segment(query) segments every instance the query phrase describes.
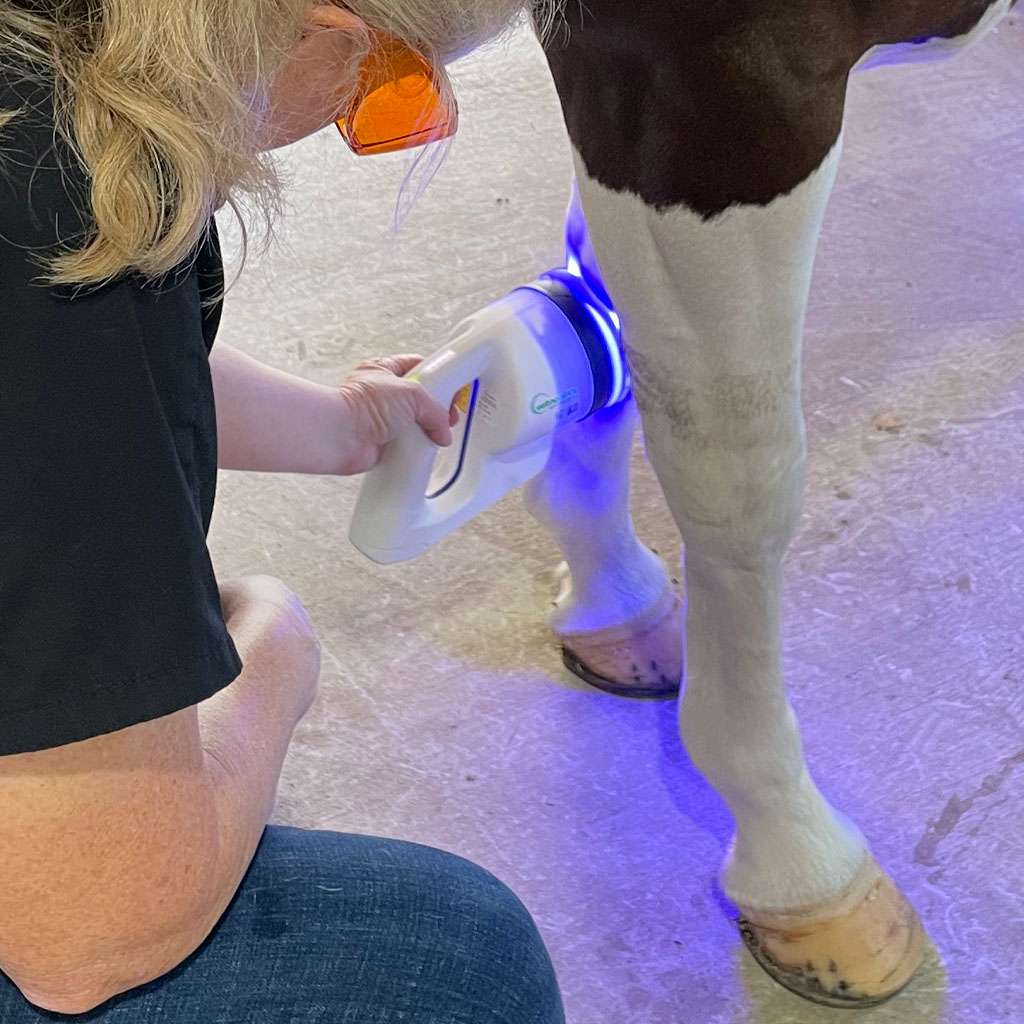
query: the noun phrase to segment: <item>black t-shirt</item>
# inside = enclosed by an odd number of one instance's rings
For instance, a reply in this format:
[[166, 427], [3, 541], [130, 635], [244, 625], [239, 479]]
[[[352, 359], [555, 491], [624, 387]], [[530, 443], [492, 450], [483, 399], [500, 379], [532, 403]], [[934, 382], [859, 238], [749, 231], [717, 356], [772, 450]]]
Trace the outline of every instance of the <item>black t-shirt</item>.
[[220, 317], [220, 305], [204, 306], [201, 300], [219, 295], [224, 275], [214, 225], [195, 255], [157, 283], [128, 273], [99, 290], [48, 287], [36, 259], [86, 237], [91, 220], [87, 177], [54, 129], [50, 89], [23, 79], [10, 64], [0, 67], [0, 110], [26, 110], [0, 130], [0, 755], [45, 749], [115, 731], [192, 706], [231, 683], [242, 666], [226, 628], [206, 543], [216, 486], [216, 423], [208, 358]]

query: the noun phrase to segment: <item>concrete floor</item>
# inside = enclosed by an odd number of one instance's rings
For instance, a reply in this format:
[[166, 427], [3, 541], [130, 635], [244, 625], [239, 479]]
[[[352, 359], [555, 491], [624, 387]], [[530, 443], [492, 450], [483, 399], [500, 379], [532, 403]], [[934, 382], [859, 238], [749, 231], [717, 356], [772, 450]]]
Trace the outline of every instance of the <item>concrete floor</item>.
[[[922, 914], [936, 948], [910, 989], [887, 1006], [861, 1015], [864, 1024], [987, 1024], [1024, 1019], [1024, 696], [1021, 684], [1024, 537], [1024, 295], [1020, 249], [1024, 222], [1024, 27], [1018, 18], [965, 57], [947, 65], [870, 73], [853, 84], [844, 170], [827, 221], [810, 312], [805, 399], [811, 454], [806, 514], [788, 565], [785, 657], [812, 768], [829, 798], [857, 821]], [[305, 599], [325, 644], [321, 697], [299, 730], [284, 773], [275, 821], [401, 837], [459, 852], [492, 870], [521, 894], [542, 928], [560, 973], [570, 1024], [798, 1024], [853, 1019], [847, 1011], [820, 1010], [773, 986], [742, 950], [714, 884], [731, 819], [680, 749], [672, 704], [632, 704], [588, 690], [566, 675], [545, 626], [556, 549], [512, 496], [415, 563], [383, 570], [365, 561], [345, 541], [359, 480], [224, 474], [211, 542], [219, 574], [268, 571], [289, 581]], [[277, 249], [252, 263], [229, 298], [221, 339], [312, 379], [335, 383], [363, 355], [433, 349], [455, 320], [559, 261], [570, 163], [557, 103], [536, 43], [522, 35], [457, 69], [464, 125], [446, 165], [394, 240], [390, 232], [406, 157], [355, 161], [331, 131], [292, 149], [285, 158], [295, 185]], [[637, 454], [635, 508], [641, 535], [676, 566], [681, 547], [651, 471]]]

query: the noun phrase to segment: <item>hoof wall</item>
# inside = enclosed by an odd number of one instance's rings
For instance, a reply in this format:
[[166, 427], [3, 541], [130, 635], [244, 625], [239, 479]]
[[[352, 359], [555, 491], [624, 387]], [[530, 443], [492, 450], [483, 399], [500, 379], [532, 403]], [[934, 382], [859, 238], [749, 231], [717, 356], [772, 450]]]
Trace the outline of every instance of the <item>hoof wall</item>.
[[618, 696], [637, 699], [674, 699], [678, 696], [683, 672], [683, 634], [685, 626], [682, 599], [669, 587], [657, 603], [640, 617], [625, 624], [591, 632], [559, 634], [564, 665], [574, 674], [595, 688]]
[[792, 913], [759, 911], [743, 914], [738, 923], [744, 943], [756, 961], [779, 984], [814, 1003], [837, 1008], [865, 1008], [881, 1004], [899, 992], [910, 981], [923, 959], [925, 938], [921, 921], [911, 905], [873, 858], [868, 858], [863, 868], [843, 894], [825, 904]]

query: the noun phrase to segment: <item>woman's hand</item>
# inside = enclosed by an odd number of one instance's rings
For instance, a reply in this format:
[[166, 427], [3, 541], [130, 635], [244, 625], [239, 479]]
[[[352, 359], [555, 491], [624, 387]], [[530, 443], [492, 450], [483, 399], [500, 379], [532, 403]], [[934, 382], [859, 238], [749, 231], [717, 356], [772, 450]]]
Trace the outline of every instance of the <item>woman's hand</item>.
[[407, 355], [372, 360], [361, 364], [340, 387], [323, 385], [267, 365], [226, 344], [217, 343], [210, 358], [216, 404], [218, 435], [218, 464], [221, 469], [327, 475], [348, 475], [367, 471], [378, 462], [382, 446], [417, 424], [437, 445], [451, 444], [450, 427], [457, 422], [457, 410], [450, 415], [416, 382], [401, 378], [421, 360], [419, 356]]
[[347, 410], [344, 441], [345, 451], [341, 472], [345, 474], [358, 474], [373, 468], [379, 460], [384, 446], [412, 427], [417, 425], [437, 445], [446, 447], [452, 443], [451, 427], [458, 421], [458, 412], [454, 407], [448, 411], [418, 383], [402, 378], [422, 360], [417, 355], [402, 355], [375, 359], [361, 363], [338, 389]]

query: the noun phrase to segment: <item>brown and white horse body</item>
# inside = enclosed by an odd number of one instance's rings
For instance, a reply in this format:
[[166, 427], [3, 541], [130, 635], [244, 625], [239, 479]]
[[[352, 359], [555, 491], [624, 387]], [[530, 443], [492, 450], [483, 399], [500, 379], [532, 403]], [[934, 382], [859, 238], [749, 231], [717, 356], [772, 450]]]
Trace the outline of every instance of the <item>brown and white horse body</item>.
[[[688, 605], [681, 732], [692, 760], [726, 801], [736, 819], [736, 836], [722, 875], [726, 892], [758, 926], [744, 931], [750, 947], [779, 980], [809, 997], [839, 1005], [869, 1005], [903, 985], [919, 958], [920, 936], [896, 889], [877, 876], [860, 831], [825, 801], [807, 771], [797, 721], [786, 696], [780, 649], [780, 569], [802, 508], [806, 446], [800, 399], [802, 330], [818, 236], [840, 159], [847, 78], [856, 68], [945, 56], [985, 35], [1014, 5], [1009, 0], [589, 0], [567, 6], [567, 33], [555, 32], [546, 49], [573, 144], [580, 195], [601, 272], [621, 315], [650, 457], [685, 543]], [[556, 632], [575, 635], [640, 616], [667, 584], [664, 569], [639, 545], [628, 517], [628, 456], [636, 412], [627, 405], [618, 415], [583, 423], [561, 438], [549, 468], [530, 490], [530, 508], [556, 534], [571, 571], [553, 619]], [[807, 962], [791, 963], [771, 943], [792, 944], [780, 920], [813, 940], [793, 946]], [[872, 977], [870, 960], [887, 932], [899, 949]]]

